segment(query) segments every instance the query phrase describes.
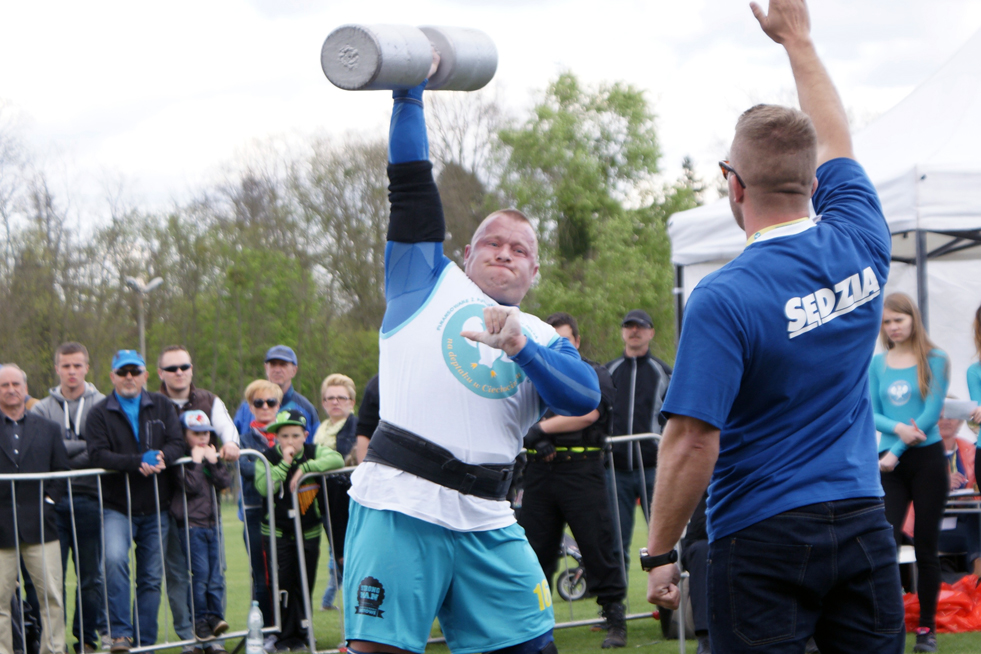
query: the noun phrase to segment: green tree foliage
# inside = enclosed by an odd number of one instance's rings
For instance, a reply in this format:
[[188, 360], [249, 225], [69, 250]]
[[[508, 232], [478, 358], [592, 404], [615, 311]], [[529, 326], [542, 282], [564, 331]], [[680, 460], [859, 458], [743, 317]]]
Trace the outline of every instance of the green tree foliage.
[[619, 326], [623, 315], [632, 308], [645, 308], [655, 320], [656, 339], [651, 348], [660, 356], [673, 360], [674, 340], [673, 272], [665, 220], [672, 212], [696, 205], [695, 178], [685, 179], [655, 193], [659, 155], [653, 112], [642, 91], [618, 83], [593, 89], [584, 88], [572, 73], [564, 73], [550, 85], [529, 119], [519, 127], [502, 131], [499, 137], [509, 156], [502, 187], [515, 204], [537, 222], [540, 241], [541, 273], [528, 305], [541, 316], [561, 309], [578, 317], [584, 337], [584, 355], [601, 360], [612, 358], [622, 349]]

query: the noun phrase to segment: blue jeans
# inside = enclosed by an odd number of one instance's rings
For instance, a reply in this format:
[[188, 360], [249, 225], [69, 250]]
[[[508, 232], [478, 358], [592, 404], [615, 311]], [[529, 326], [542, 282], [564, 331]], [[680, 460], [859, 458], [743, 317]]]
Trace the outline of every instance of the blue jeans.
[[[123, 514], [108, 508], [104, 511], [106, 580], [108, 592], [110, 633], [113, 638], [130, 637], [136, 645], [153, 645], [157, 636], [157, 624], [163, 568], [162, 549], [166, 547], [169, 529], [168, 515], [154, 514], [143, 516], [133, 516], [131, 521]], [[130, 584], [129, 551], [131, 539], [136, 544], [136, 595], [132, 613], [130, 607]], [[131, 616], [136, 615], [136, 634]]]
[[946, 553], [964, 553], [968, 571], [972, 570], [973, 562], [981, 556], [981, 530], [979, 530], [979, 514], [957, 514], [957, 526], [951, 530], [941, 530], [939, 540], [939, 551]]
[[710, 544], [708, 571], [708, 590], [710, 606], [710, 634], [713, 650], [730, 653], [754, 652], [803, 654], [807, 640], [813, 636], [821, 652], [850, 652], [865, 654], [900, 654], [905, 646], [904, 608], [892, 528], [886, 520], [882, 501], [873, 497], [809, 505], [788, 511], [721, 538]]
[[[95, 646], [100, 644], [100, 633], [105, 633], [107, 629], [101, 563], [102, 543], [100, 512], [98, 500], [90, 496], [75, 493], [71, 503], [66, 493], [55, 507], [59, 539], [61, 544], [61, 553], [63, 576], [67, 567], [69, 552], [73, 552], [81, 602], [76, 594], [72, 633], [77, 640], [76, 649], [80, 649], [80, 642]], [[74, 538], [72, 531], [72, 503], [74, 507]], [[79, 636], [84, 630], [84, 640]], [[66, 620], [68, 602], [66, 597]]]
[[[223, 618], [223, 608], [224, 578], [219, 550], [219, 539], [217, 527], [192, 527], [188, 528], [190, 533], [190, 544], [191, 588], [193, 596], [194, 615], [195, 623], [212, 617]], [[187, 537], [185, 531], [181, 530], [179, 536], [183, 550], [187, 552]]]
[[343, 584], [343, 573], [339, 570], [334, 570], [340, 566], [335, 566], [334, 562], [333, 549], [328, 559], [328, 584], [323, 595], [321, 604], [322, 608], [334, 606], [334, 602], [338, 588], [338, 583]]
[[[617, 545], [623, 548], [625, 566], [628, 571], [631, 559], [639, 554], [631, 551], [630, 546], [634, 532], [635, 512], [638, 500], [642, 495], [646, 485], [646, 505], [649, 509], [653, 493], [656, 468], [643, 468], [643, 476], [639, 468], [631, 471], [616, 469], [616, 509], [619, 515], [620, 540]], [[619, 560], [619, 551], [616, 556]], [[609, 487], [613, 487], [612, 482]]]
[[183, 522], [179, 523], [168, 513], [167, 518], [169, 522], [168, 537], [165, 543], [165, 567], [168, 601], [171, 611], [174, 629], [178, 637], [183, 640], [190, 640], [194, 638], [191, 622], [190, 602], [191, 582], [188, 572], [186, 545], [182, 544], [184, 528]]

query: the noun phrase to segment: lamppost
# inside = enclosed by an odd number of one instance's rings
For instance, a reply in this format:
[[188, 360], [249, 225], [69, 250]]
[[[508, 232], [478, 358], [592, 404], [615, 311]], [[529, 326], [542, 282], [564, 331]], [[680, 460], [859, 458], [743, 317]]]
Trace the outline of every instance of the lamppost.
[[146, 360], [145, 349], [145, 321], [144, 296], [153, 290], [157, 288], [163, 283], [163, 278], [157, 277], [147, 283], [143, 283], [142, 278], [126, 277], [125, 282], [129, 286], [137, 293], [139, 304], [138, 324], [140, 341], [140, 352], [142, 357]]

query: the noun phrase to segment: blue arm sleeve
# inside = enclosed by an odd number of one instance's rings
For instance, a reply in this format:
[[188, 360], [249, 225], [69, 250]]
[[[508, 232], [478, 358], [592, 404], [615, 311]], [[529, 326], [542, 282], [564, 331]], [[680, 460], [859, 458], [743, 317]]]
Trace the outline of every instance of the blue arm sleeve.
[[397, 90], [393, 92], [394, 106], [390, 125], [388, 158], [390, 163], [395, 164], [417, 161], [425, 161], [429, 160], [428, 139], [424, 115], [424, 107], [422, 98], [428, 80], [409, 90]]
[[924, 400], [924, 409], [915, 420], [918, 427], [924, 432], [928, 432], [936, 426], [942, 412], [944, 402], [949, 386], [949, 367], [948, 360], [945, 354], [936, 354], [936, 350], [928, 359], [931, 372], [931, 378], [928, 396]]
[[973, 363], [967, 370], [967, 385], [970, 399], [981, 404], [981, 364], [977, 363]]
[[597, 408], [601, 398], [597, 374], [590, 365], [582, 360], [578, 352], [567, 339], [558, 338], [547, 347], [543, 347], [529, 339], [524, 347], [513, 359], [530, 378], [545, 405], [552, 409], [556, 414], [568, 416], [582, 416]]
[[877, 430], [886, 436], [896, 436], [894, 430], [898, 422], [885, 416], [880, 395], [880, 383], [877, 358], [873, 358], [869, 371], [870, 388], [872, 405], [874, 416], [875, 426]]

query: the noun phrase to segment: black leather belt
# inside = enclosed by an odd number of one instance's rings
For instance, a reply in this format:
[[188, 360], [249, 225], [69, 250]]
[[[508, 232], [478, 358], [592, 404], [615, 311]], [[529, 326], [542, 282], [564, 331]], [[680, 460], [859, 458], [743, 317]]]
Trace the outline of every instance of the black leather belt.
[[432, 482], [468, 495], [494, 500], [505, 500], [513, 474], [513, 462], [506, 464], [468, 464], [458, 459], [446, 449], [411, 432], [381, 421], [373, 434], [364, 460], [386, 465], [405, 471]]

